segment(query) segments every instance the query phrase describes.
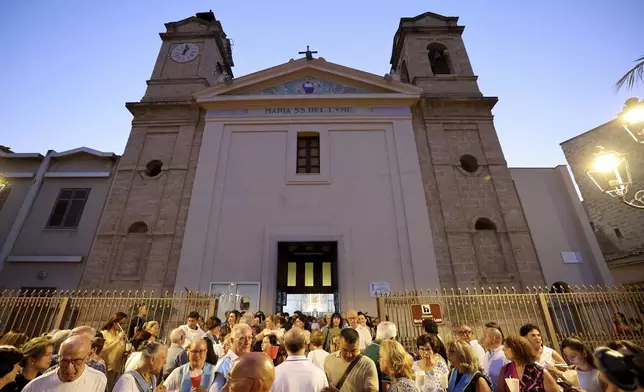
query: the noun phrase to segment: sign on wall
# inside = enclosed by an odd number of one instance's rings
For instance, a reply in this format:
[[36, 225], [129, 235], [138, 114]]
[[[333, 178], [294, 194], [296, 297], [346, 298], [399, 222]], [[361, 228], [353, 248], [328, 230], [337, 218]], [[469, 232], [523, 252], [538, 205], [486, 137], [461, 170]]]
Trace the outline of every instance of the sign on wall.
[[583, 259], [580, 252], [561, 252], [562, 258], [564, 263], [567, 264], [572, 264], [583, 263]]
[[417, 326], [422, 325], [423, 320], [428, 319], [432, 319], [438, 324], [442, 324], [443, 322], [441, 310], [441, 305], [438, 303], [430, 303], [428, 304], [417, 304], [411, 305], [411, 312], [413, 320], [413, 324]]
[[209, 110], [206, 115], [208, 117], [236, 117], [269, 116], [273, 117], [278, 116], [301, 116], [334, 115], [353, 115], [357, 114], [374, 115], [405, 115], [410, 114], [409, 108], [403, 107], [267, 107], [265, 108], [237, 109], [219, 109]]
[[370, 282], [370, 296], [373, 297], [388, 295], [390, 294], [390, 283], [388, 282]]

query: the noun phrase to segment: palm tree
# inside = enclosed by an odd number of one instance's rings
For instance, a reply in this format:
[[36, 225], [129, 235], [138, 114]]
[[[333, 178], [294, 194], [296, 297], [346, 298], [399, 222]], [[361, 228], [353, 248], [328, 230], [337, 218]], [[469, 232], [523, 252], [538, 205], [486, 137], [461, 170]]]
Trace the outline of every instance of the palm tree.
[[621, 77], [615, 85], [616, 90], [619, 91], [625, 84], [628, 90], [632, 90], [632, 88], [640, 82], [644, 82], [644, 56], [642, 56], [634, 61], [637, 63], [637, 64], [623, 76]]

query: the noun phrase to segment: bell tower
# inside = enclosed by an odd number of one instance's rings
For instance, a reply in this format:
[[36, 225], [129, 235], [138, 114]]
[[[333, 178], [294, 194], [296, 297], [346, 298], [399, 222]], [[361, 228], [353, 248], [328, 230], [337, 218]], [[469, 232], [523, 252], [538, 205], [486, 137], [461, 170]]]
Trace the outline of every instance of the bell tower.
[[211, 10], [180, 21], [165, 24], [166, 31], [160, 34], [162, 45], [144, 96], [139, 102], [130, 102], [125, 104], [133, 116], [131, 131], [107, 199], [81, 281], [81, 289], [164, 290], [173, 290], [204, 125], [204, 114], [192, 98], [192, 93], [232, 77], [232, 60], [231, 43]]
[[414, 17], [401, 19], [398, 29], [394, 37], [391, 60], [392, 71], [404, 82], [415, 84], [423, 89], [421, 98], [413, 113], [414, 131], [437, 259], [440, 281], [442, 288], [514, 286], [518, 288], [543, 284], [543, 276], [527, 223], [494, 127], [492, 109], [497, 101], [497, 97], [484, 97], [479, 88], [461, 36], [465, 27], [458, 25], [458, 19], [428, 12]]
[[147, 89], [142, 101], [192, 100], [191, 93], [215, 84], [218, 79], [225, 75], [233, 76], [231, 67], [233, 66], [231, 44], [223, 30], [220, 21], [216, 20], [214, 13], [210, 12], [198, 13], [194, 16], [177, 22], [165, 23], [166, 32], [160, 34], [162, 45], [150, 79], [147, 83]]

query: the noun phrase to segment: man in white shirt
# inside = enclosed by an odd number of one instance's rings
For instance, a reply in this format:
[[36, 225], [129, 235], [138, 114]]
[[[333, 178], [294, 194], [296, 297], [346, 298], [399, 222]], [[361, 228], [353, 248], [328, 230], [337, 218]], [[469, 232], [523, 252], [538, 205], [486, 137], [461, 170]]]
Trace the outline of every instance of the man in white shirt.
[[370, 329], [366, 325], [366, 318], [362, 315], [358, 316], [355, 310], [351, 309], [347, 314], [347, 318], [349, 323], [349, 327], [356, 330], [359, 335], [359, 349], [362, 353], [370, 343], [371, 345], [372, 339]]
[[187, 348], [191, 343], [204, 337], [205, 333], [198, 325], [199, 313], [194, 311], [189, 313], [186, 324], [179, 327], [185, 332], [185, 341], [183, 347]]
[[461, 325], [456, 328], [456, 333], [457, 339], [465, 342], [470, 344], [474, 352], [479, 358], [480, 363], [483, 364], [485, 360], [485, 351], [483, 347], [479, 343], [475, 336], [473, 330], [469, 326], [465, 325]]
[[482, 345], [488, 350], [485, 354], [485, 359], [482, 363], [481, 366], [486, 375], [488, 375], [492, 385], [492, 390], [494, 390], [503, 365], [509, 363], [503, 351], [502, 338], [501, 332], [496, 328], [489, 327], [484, 330]]
[[328, 386], [328, 382], [324, 371], [309, 361], [305, 355], [306, 345], [307, 345], [305, 331], [299, 328], [293, 328], [284, 335], [284, 345], [288, 355], [287, 360], [275, 368], [275, 379], [270, 392], [286, 392], [313, 391], [317, 392]]
[[85, 362], [89, 354], [91, 347], [91, 341], [84, 336], [78, 335], [69, 338], [62, 343], [59, 352], [59, 366], [55, 371], [51, 371], [33, 380], [27, 384], [23, 390], [25, 392], [104, 392], [107, 384], [107, 378], [103, 373], [87, 366]]

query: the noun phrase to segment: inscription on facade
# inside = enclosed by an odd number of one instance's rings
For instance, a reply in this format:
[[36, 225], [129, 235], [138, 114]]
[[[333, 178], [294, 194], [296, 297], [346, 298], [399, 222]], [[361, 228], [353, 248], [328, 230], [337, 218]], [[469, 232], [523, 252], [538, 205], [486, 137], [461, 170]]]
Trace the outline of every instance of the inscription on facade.
[[286, 107], [284, 108], [266, 108], [264, 114], [328, 114], [355, 113], [355, 109], [351, 107], [310, 107], [290, 108]]

